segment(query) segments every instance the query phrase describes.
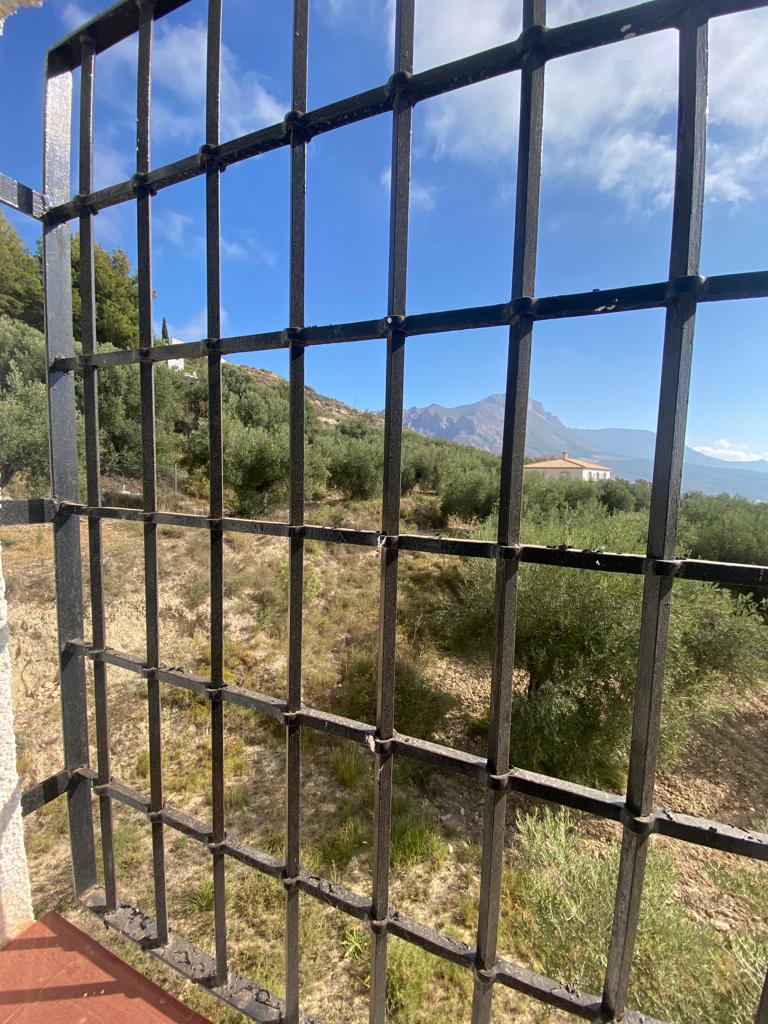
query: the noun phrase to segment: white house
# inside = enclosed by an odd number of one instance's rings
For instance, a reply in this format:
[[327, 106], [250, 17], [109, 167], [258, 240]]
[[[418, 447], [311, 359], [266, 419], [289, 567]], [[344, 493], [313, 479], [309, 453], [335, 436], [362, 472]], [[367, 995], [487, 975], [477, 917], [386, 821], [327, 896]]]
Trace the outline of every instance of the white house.
[[[168, 367], [182, 373], [185, 371], [185, 361], [183, 357], [172, 359], [167, 360]], [[166, 343], [173, 345], [183, 344], [183, 341], [174, 337], [170, 337]]]
[[525, 465], [524, 469], [526, 473], [537, 474], [548, 478], [555, 477], [562, 477], [583, 480], [611, 479], [611, 468], [587, 460], [570, 458], [567, 451], [563, 451], [561, 458], [539, 460]]

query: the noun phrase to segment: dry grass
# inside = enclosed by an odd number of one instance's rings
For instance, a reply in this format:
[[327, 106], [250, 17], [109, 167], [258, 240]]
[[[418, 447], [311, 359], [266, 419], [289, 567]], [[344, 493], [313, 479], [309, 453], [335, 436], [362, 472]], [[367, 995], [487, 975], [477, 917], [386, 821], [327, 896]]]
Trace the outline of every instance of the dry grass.
[[[536, 832], [510, 815], [502, 926], [503, 954], [595, 987], [601, 953], [593, 944], [595, 900], [614, 869], [613, 831], [591, 821], [570, 820]], [[393, 865], [391, 902], [419, 920], [472, 943], [476, 925], [482, 797], [470, 782], [435, 772], [408, 771], [402, 763], [397, 770], [392, 843]], [[764, 869], [677, 846], [654, 882], [670, 912], [655, 924], [669, 946], [689, 950], [680, 967], [695, 973], [697, 954], [710, 972], [718, 1000], [737, 992], [716, 1011], [737, 1020], [752, 991], [751, 966], [765, 936]], [[374, 549], [306, 543], [304, 642], [305, 701], [324, 709], [363, 715], [374, 697], [379, 557]], [[19, 764], [24, 786], [60, 768], [60, 734], [50, 531], [42, 526], [3, 531], [3, 559], [8, 588]], [[369, 753], [348, 743], [304, 731], [302, 858], [308, 867], [364, 893], [370, 890], [373, 783]], [[287, 543], [277, 538], [232, 535], [225, 542], [225, 667], [228, 682], [282, 698], [286, 679]], [[443, 560], [420, 554], [401, 561], [403, 618], [397, 652], [409, 667], [398, 683], [412, 695], [404, 710], [420, 714], [415, 728], [469, 749], [481, 749], [470, 728], [488, 697], [488, 665], [449, 661], [431, 651], [413, 607], [429, 608], [450, 571]], [[281, 728], [247, 710], [227, 705], [225, 759], [227, 828], [230, 832], [280, 857], [283, 851], [284, 748]], [[302, 898], [303, 1002], [328, 1024], [366, 1019], [368, 934], [347, 917]], [[162, 527], [160, 534], [162, 661], [204, 674], [208, 667], [208, 552], [205, 532]], [[229, 933], [233, 966], [278, 993], [282, 992], [283, 891], [277, 883], [232, 863], [228, 868]], [[210, 710], [204, 701], [187, 691], [163, 686], [164, 769], [167, 801], [206, 821], [210, 816]], [[422, 1024], [466, 1018], [471, 978], [398, 940], [392, 940], [389, 1004], [392, 1021]], [[145, 644], [141, 536], [135, 524], [112, 522], [104, 530], [108, 645], [139, 653]], [[172, 926], [208, 950], [212, 939], [212, 893], [208, 858], [192, 839], [166, 830]], [[71, 901], [64, 806], [58, 801], [28, 820], [27, 839], [38, 912], [54, 907], [85, 923]], [[109, 669], [114, 775], [141, 790], [149, 789], [145, 691], [142, 679]], [[151, 910], [150, 836], [146, 821], [127, 808], [115, 807], [115, 846], [121, 897]], [[242, 1018], [100, 929], [94, 933], [218, 1024], [233, 1024]], [[337, 526], [370, 527], [379, 513], [372, 504], [318, 506], [310, 519]], [[495, 1020], [554, 1021], [566, 1018], [501, 991]], [[685, 762], [691, 785], [711, 791], [710, 814], [729, 818], [695, 757]], [[680, 982], [646, 973], [645, 994], [668, 1004]], [[712, 893], [729, 893], [726, 932], [713, 927]], [[429, 500], [420, 499], [403, 509], [411, 525], [429, 523]], [[573, 917], [558, 918], [553, 892], [568, 888]], [[750, 793], [755, 818], [768, 813], [764, 794]], [[710, 1021], [704, 1006], [696, 1020]]]

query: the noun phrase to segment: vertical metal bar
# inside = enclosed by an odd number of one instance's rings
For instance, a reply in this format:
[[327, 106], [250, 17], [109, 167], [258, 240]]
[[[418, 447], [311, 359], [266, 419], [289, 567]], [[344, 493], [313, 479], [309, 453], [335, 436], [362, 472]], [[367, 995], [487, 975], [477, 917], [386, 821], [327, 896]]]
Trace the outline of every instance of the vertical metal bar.
[[[395, 63], [392, 84], [396, 91], [393, 106], [388, 287], [388, 308], [382, 521], [381, 532], [394, 537], [399, 533], [405, 339], [402, 323], [406, 307], [408, 235], [412, 117], [412, 104], [407, 85], [413, 68], [414, 0], [397, 0], [395, 27]], [[393, 781], [393, 753], [387, 743], [394, 734], [394, 711], [398, 559], [398, 548], [385, 544], [381, 551], [376, 734], [378, 742], [374, 759], [374, 811], [370, 1023], [383, 1024], [386, 1014], [387, 968], [387, 932], [377, 922], [384, 922], [388, 914], [390, 870], [391, 809]]]
[[[81, 340], [83, 354], [94, 354], [97, 346], [93, 214], [85, 209], [80, 216], [79, 268], [81, 308]], [[93, 191], [93, 113], [95, 60], [93, 42], [86, 37], [82, 44], [79, 138], [79, 192], [84, 195]], [[98, 386], [97, 366], [86, 366], [83, 373], [87, 498], [89, 506], [99, 506], [101, 501]], [[98, 649], [103, 649], [106, 645], [103, 580], [102, 523], [100, 519], [91, 517], [88, 522], [92, 643]], [[107, 678], [107, 668], [104, 662], [97, 660], [93, 663], [98, 782], [103, 787], [111, 780]], [[104, 878], [107, 911], [115, 910], [117, 903], [113, 839], [112, 800], [103, 790], [99, 795], [99, 804]]]
[[[703, 206], [707, 91], [707, 23], [691, 8], [681, 18], [679, 41], [679, 87], [676, 172], [670, 263], [670, 279], [698, 274]], [[683, 293], [672, 299], [667, 307], [647, 552], [650, 558], [672, 558], [675, 551], [696, 306], [695, 299]], [[671, 578], [645, 577], [639, 653], [626, 803], [630, 815], [646, 816], [651, 810], [658, 750], [660, 720], [672, 590]], [[603, 1010], [610, 1017], [620, 1017], [625, 1007], [640, 909], [649, 835], [624, 827], [612, 934], [603, 997]]]
[[[300, 913], [299, 890], [291, 881], [299, 875], [301, 813], [300, 794], [301, 772], [301, 732], [298, 723], [289, 722], [286, 732], [286, 869], [286, 965], [286, 1022], [294, 1024], [299, 1020]], [[291, 133], [291, 176], [289, 322], [293, 332], [304, 326], [306, 157], [306, 140], [300, 128], [294, 127]], [[304, 461], [305, 425], [304, 345], [292, 337], [289, 350], [290, 452], [289, 524], [300, 528], [304, 519]], [[289, 538], [288, 710], [292, 714], [300, 709], [302, 701], [302, 635], [304, 542], [297, 529]], [[306, 112], [307, 98], [308, 28], [308, 0], [294, 0], [292, 68], [292, 109], [297, 116]]]
[[[223, 514], [223, 447], [222, 374], [221, 353], [210, 351], [208, 357], [208, 405], [210, 505], [210, 620], [212, 826], [216, 983], [222, 985], [227, 982], [226, 855], [217, 848], [225, 839], [224, 767], [223, 678], [223, 534], [220, 524]], [[210, 340], [220, 339], [220, 169], [216, 160], [209, 158], [206, 173], [207, 333]], [[206, 93], [206, 147], [216, 147], [219, 142], [220, 120], [220, 73], [222, 0], [209, 0], [208, 17]]]
[[757, 1011], [755, 1019], [755, 1024], [768, 1024], [768, 973], [764, 984], [759, 1005]]
[[[511, 298], [534, 296], [538, 232], [545, 66], [541, 52], [533, 46], [527, 52], [521, 72], [515, 225]], [[533, 322], [524, 315], [510, 328], [502, 452], [498, 536], [499, 545], [519, 543], [522, 500], [524, 454]], [[505, 790], [488, 787], [485, 802], [476, 962], [472, 1014], [472, 1024], [489, 1024], [493, 997], [492, 970], [496, 960], [507, 799]], [[509, 766], [509, 755], [515, 642], [518, 562], [498, 557], [496, 567], [495, 615], [488, 755], [488, 768], [494, 775], [506, 772]], [[546, 0], [524, 0], [523, 29], [532, 31], [546, 22]]]
[[[73, 356], [72, 299], [70, 232], [68, 224], [44, 223], [43, 236], [46, 354], [49, 368], [47, 378], [52, 493], [57, 500], [78, 501], [78, 464], [74, 372], [49, 369], [54, 358]], [[83, 636], [82, 576], [79, 521], [77, 515], [56, 520], [53, 528], [62, 728], [65, 767], [73, 769], [89, 762], [89, 753], [85, 670], [82, 657], [66, 649], [69, 642]], [[70, 72], [55, 74], [49, 71], [45, 77], [44, 190], [52, 203], [67, 202], [70, 190], [70, 147], [72, 80]], [[77, 777], [67, 796], [74, 888], [79, 898], [97, 882], [91, 797], [84, 779]]]
[[[137, 225], [139, 344], [142, 353], [140, 373], [143, 495], [143, 511], [152, 514], [157, 506], [154, 371], [150, 356], [153, 339], [152, 316], [151, 235], [151, 195], [140, 178], [150, 170], [151, 72], [153, 7], [151, 0], [139, 0], [137, 118]], [[144, 522], [146, 634], [150, 776], [150, 816], [152, 831], [155, 910], [158, 943], [163, 946], [168, 940], [164, 831], [160, 814], [163, 808], [162, 735], [160, 685], [155, 673], [159, 660], [157, 528], [155, 523]]]

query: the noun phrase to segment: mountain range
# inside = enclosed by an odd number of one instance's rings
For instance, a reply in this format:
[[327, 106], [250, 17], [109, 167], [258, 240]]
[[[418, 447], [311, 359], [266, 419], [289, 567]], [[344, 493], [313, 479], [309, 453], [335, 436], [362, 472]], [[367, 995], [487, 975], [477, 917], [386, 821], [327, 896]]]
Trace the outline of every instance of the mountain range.
[[[539, 402], [531, 399], [527, 409], [526, 455], [535, 458], [567, 452], [573, 457], [589, 459], [608, 466], [615, 476], [630, 480], [651, 479], [656, 435], [650, 430], [619, 428], [588, 429], [568, 427]], [[410, 408], [404, 411], [404, 426], [427, 435], [477, 447], [495, 453], [500, 453], [503, 426], [504, 395], [496, 394], [466, 405], [447, 407], [435, 404], [422, 408]], [[742, 495], [753, 500], [768, 501], [768, 460], [736, 463], [715, 459], [686, 446], [684, 458], [683, 489], [713, 494], [725, 492]]]

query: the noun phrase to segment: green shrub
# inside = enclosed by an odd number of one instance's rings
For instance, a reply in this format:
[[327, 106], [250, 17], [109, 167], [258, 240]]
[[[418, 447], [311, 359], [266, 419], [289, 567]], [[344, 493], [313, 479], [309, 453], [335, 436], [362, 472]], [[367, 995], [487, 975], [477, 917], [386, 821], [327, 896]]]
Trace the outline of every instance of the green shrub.
[[[425, 677], [423, 666], [417, 662], [401, 656], [396, 662], [395, 683], [395, 727], [399, 732], [425, 739], [434, 739], [448, 711], [454, 705], [454, 698], [429, 682]], [[339, 691], [334, 693], [334, 710], [340, 715], [371, 723], [376, 720], [377, 660], [374, 654], [352, 650], [342, 665]]]
[[[512, 758], [519, 766], [602, 785], [622, 787], [625, 773], [637, 663], [643, 578], [628, 574], [577, 571], [525, 564], [519, 570], [516, 646], [516, 665], [527, 673], [527, 693], [516, 692], [512, 721]], [[713, 585], [678, 580], [674, 587], [661, 733], [661, 761], [671, 764], [685, 742], [693, 719], [716, 716], [734, 687], [743, 693], [756, 685], [765, 672], [768, 655], [768, 633], [752, 607]], [[461, 561], [456, 585], [445, 593], [442, 608], [432, 618], [433, 633], [444, 645], [461, 652], [489, 651], [493, 625], [495, 566], [482, 558]], [[569, 513], [558, 511], [525, 521], [527, 539], [540, 544], [569, 543], [575, 533], [583, 544], [615, 551], [642, 550], [642, 513], [611, 514], [594, 502]], [[491, 537], [496, 526], [490, 521], [477, 533]]]

